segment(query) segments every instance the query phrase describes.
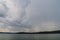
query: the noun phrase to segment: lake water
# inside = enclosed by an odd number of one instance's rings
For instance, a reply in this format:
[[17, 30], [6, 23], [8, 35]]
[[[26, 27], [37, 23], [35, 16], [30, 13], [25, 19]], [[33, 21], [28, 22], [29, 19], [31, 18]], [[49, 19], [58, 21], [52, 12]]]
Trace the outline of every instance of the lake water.
[[60, 40], [60, 34], [0, 34], [0, 40]]

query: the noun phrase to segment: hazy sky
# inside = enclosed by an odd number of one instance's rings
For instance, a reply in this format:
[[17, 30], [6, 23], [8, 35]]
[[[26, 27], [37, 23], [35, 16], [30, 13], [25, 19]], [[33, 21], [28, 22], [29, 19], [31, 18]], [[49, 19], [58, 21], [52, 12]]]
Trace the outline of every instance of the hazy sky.
[[47, 31], [60, 30], [60, 0], [0, 0], [0, 31], [3, 32], [19, 32], [17, 31], [22, 32], [34, 32], [43, 31]]

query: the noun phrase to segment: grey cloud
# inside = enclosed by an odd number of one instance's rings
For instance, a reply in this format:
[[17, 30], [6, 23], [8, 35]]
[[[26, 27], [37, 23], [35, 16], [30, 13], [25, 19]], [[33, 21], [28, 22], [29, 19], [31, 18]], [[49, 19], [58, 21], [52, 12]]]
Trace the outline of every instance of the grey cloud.
[[[31, 25], [35, 25], [41, 24], [39, 26], [40, 29], [42, 30], [43, 28], [43, 31], [45, 27], [46, 29], [45, 30], [47, 30], [47, 29], [50, 30], [53, 28], [54, 30], [58, 30], [57, 29], [59, 30], [60, 29], [59, 26], [57, 25], [59, 21], [59, 25], [60, 24], [59, 20], [60, 22], [60, 17], [59, 19], [60, 15], [59, 12], [60, 14], [60, 7], [58, 6], [60, 6], [58, 2], [57, 1], [59, 0], [39, 0], [35, 1], [37, 0], [32, 0], [32, 4], [31, 2], [32, 8], [31, 7], [32, 11], [30, 18], [29, 17], [29, 21], [33, 24]], [[47, 26], [43, 27], [42, 27], [43, 26], [42, 24], [44, 22], [51, 22], [52, 21], [55, 25], [55, 27], [51, 27], [51, 29], [49, 29], [50, 27], [51, 26], [46, 27]], [[40, 26], [41, 25], [42, 25], [42, 26]], [[58, 29], [58, 28], [59, 28], [59, 29]]]
[[[14, 29], [16, 26], [17, 28], [20, 27], [20, 28], [30, 28], [31, 25], [26, 23], [26, 22], [22, 22], [26, 20], [26, 7], [28, 6], [30, 1], [29, 0], [26, 0], [24, 1], [24, 0], [16, 0], [17, 2], [15, 2], [17, 6], [18, 5], [18, 7], [21, 7], [22, 8], [22, 11], [21, 12], [20, 11], [18, 12], [21, 15], [19, 17], [20, 17], [20, 19], [16, 19], [17, 20], [9, 21], [10, 20], [6, 21], [7, 23], [4, 23], [7, 24], [7, 27], [9, 25], [9, 26], [12, 26], [12, 29]], [[20, 2], [20, 1], [22, 1]], [[22, 4], [20, 5], [20, 4]], [[13, 2], [14, 3], [14, 2]], [[24, 2], [25, 2], [25, 3]], [[19, 5], [18, 4], [19, 4]], [[18, 9], [19, 10], [19, 9]], [[21, 10], [21, 9], [20, 10]]]
[[[30, 28], [31, 25], [30, 24], [27, 24], [27, 22], [22, 22], [26, 20], [26, 9], [30, 2], [30, 0], [15, 0], [16, 2], [13, 2], [13, 4], [16, 4], [17, 6], [19, 11], [16, 14], [19, 13], [21, 15], [17, 17], [20, 17], [20, 19], [14, 19], [15, 20], [9, 21], [9, 19], [3, 18], [2, 19], [0, 18], [0, 21], [2, 23], [0, 27], [3, 29], [9, 29], [10, 31], [21, 31], [22, 30], [23, 31]], [[10, 10], [8, 10], [8, 6], [6, 6], [7, 4], [4, 3], [2, 5], [5, 8], [2, 10], [2, 13], [0, 15], [2, 15], [1, 17], [3, 17], [3, 16], [5, 17], [5, 16], [9, 18], [8, 16], [10, 15], [7, 16], [5, 15], [6, 13], [9, 14]], [[11, 12], [12, 14], [16, 12]], [[20, 9], [20, 7], [23, 9]], [[9, 11], [7, 12], [7, 10]], [[22, 11], [20, 12], [20, 10]], [[12, 2], [12, 0], [11, 1]], [[17, 29], [15, 30], [15, 29]], [[8, 1], [7, 1], [8, 2]], [[14, 6], [14, 5], [13, 5]], [[12, 10], [12, 9], [11, 10]], [[6, 10], [6, 11], [5, 10]], [[14, 16], [14, 15], [13, 15]], [[21, 30], [20, 29], [21, 29]]]
[[[19, 19], [16, 18], [13, 21], [9, 21], [9, 20], [5, 19], [5, 21], [3, 22], [5, 24], [6, 27], [5, 28], [8, 28], [10, 25], [12, 28], [11, 28], [11, 31], [30, 31], [30, 32], [33, 32], [34, 31], [35, 32], [36, 31], [37, 32], [37, 31], [52, 31], [52, 30], [59, 30], [60, 28], [59, 26], [60, 26], [60, 22], [59, 21], [60, 21], [60, 14], [59, 13], [60, 13], [60, 5], [59, 5], [60, 4], [58, 0], [12, 0], [14, 4], [16, 4], [16, 6], [18, 6], [19, 9], [18, 9], [19, 10], [18, 13], [19, 13], [19, 15], [22, 15], [17, 17], [19, 17]], [[29, 14], [29, 13], [27, 13], [26, 9], [30, 3], [31, 4], [31, 13], [30, 13], [29, 17], [26, 15]], [[21, 12], [20, 12], [20, 6], [22, 9], [21, 9]], [[7, 8], [4, 3], [4, 6], [6, 7], [7, 10]], [[20, 13], [22, 13], [20, 14]], [[29, 10], [29, 9], [28, 9]], [[14, 15], [13, 15], [14, 16]], [[21, 18], [20, 18], [21, 17]], [[27, 18], [28, 17], [28, 18]], [[3, 28], [4, 28], [4, 27]]]
[[[10, 24], [13, 27], [14, 26], [14, 27], [19, 27], [22, 28], [23, 27], [23, 28], [26, 28], [29, 29], [30, 31], [39, 31], [38, 29], [40, 29], [41, 32], [43, 30], [43, 31], [45, 30], [46, 31], [48, 30], [50, 31], [50, 30], [56, 30], [56, 28], [60, 28], [57, 26], [56, 22], [59, 18], [58, 19], [59, 11], [57, 11], [58, 10], [58, 7], [59, 5], [58, 6], [56, 0], [45, 0], [45, 1], [44, 0], [43, 1], [42, 0], [38, 0], [36, 1], [36, 0], [33, 0], [31, 1], [31, 9], [32, 9], [32, 11], [31, 14], [29, 15], [29, 19], [26, 22], [23, 22], [24, 20], [27, 20], [25, 19], [26, 13], [25, 9], [27, 6], [25, 6], [25, 4], [23, 4], [23, 1], [21, 0], [16, 3], [19, 4], [19, 5], [22, 6], [23, 9], [22, 9], [22, 12], [21, 12], [21, 20], [17, 22], [17, 20], [16, 20], [10, 23]], [[21, 2], [21, 5], [20, 4], [19, 2]], [[26, 2], [24, 1], [24, 2]], [[44, 25], [46, 25], [44, 26]], [[26, 4], [27, 5], [27, 4]], [[24, 7], [24, 8], [23, 8]], [[56, 9], [57, 9], [57, 10]], [[52, 21], [52, 22], [51, 21]], [[50, 22], [51, 22], [51, 23]], [[39, 25], [38, 25], [39, 24]], [[51, 27], [50, 27], [51, 26]], [[36, 28], [37, 28], [37, 29]]]
[[0, 3], [1, 7], [0, 5], [0, 17], [6, 17], [6, 14], [8, 10], [8, 8], [5, 3]]

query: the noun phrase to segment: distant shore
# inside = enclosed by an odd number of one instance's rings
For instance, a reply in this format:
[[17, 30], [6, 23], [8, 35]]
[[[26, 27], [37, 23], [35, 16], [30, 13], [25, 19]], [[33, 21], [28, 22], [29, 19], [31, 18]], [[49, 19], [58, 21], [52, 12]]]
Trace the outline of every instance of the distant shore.
[[14, 33], [10, 32], [0, 32], [0, 34], [60, 34], [60, 30], [56, 30], [58, 31], [49, 31], [37, 32], [18, 32]]

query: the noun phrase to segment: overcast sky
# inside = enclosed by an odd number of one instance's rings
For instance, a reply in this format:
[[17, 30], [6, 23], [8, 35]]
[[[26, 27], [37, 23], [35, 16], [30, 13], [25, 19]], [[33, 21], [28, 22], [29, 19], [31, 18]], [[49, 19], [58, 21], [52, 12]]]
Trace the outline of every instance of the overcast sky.
[[22, 32], [34, 32], [43, 31], [47, 31], [60, 30], [60, 0], [0, 0], [0, 31], [3, 32], [19, 32], [17, 31]]

